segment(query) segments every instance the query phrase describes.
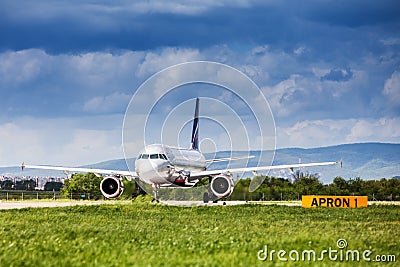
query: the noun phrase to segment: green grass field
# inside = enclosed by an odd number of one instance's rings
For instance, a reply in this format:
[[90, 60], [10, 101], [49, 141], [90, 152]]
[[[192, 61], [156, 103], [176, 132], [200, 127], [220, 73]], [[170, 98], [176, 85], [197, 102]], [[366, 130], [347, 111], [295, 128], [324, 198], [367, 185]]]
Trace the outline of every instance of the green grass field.
[[[150, 203], [146, 201], [136, 201], [132, 203], [91, 206], [82, 206], [59, 208], [35, 208], [16, 210], [0, 211], [0, 266], [288, 266], [316, 266], [397, 266], [400, 261], [400, 206], [372, 206], [362, 209], [336, 209], [326, 208], [306, 209], [299, 207], [293, 207], [269, 205], [251, 205], [199, 207], [176, 207]], [[395, 255], [397, 262], [367, 262], [362, 259], [358, 262], [342, 260], [330, 261], [327, 253], [322, 261], [302, 260], [292, 261], [288, 255], [291, 250], [297, 250], [301, 254], [305, 250], [314, 250], [319, 258], [321, 250], [338, 249], [336, 241], [342, 237], [349, 244], [344, 250], [371, 250], [370, 260], [375, 259], [375, 255]], [[279, 261], [275, 252], [272, 262], [269, 257], [264, 261], [258, 260], [257, 253], [266, 247], [270, 250], [285, 250], [288, 261]]]

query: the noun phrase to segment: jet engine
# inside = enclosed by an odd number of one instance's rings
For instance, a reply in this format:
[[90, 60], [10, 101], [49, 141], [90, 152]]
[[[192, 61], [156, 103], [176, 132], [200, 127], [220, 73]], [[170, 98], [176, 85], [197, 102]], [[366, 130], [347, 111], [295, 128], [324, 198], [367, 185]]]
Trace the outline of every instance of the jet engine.
[[122, 181], [119, 177], [111, 176], [107, 176], [101, 181], [100, 186], [101, 193], [107, 198], [112, 199], [117, 198], [123, 193], [124, 189], [124, 185]]
[[222, 174], [217, 176], [216, 176], [211, 180], [210, 187], [211, 191], [213, 195], [219, 198], [228, 197], [232, 193], [234, 186], [234, 184], [231, 176], [229, 175]]

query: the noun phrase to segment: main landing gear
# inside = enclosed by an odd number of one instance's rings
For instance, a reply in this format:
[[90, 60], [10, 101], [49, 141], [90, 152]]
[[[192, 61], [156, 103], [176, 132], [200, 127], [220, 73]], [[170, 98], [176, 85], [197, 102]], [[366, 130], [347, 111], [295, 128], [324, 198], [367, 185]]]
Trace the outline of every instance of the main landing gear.
[[210, 192], [205, 192], [203, 195], [203, 202], [205, 203], [209, 203], [207, 202], [212, 201], [213, 203], [217, 203], [218, 202], [218, 198], [215, 196]]
[[158, 197], [159, 199], [159, 194], [158, 190], [159, 186], [155, 184], [152, 184], [153, 192], [153, 197], [155, 201], [159, 202]]

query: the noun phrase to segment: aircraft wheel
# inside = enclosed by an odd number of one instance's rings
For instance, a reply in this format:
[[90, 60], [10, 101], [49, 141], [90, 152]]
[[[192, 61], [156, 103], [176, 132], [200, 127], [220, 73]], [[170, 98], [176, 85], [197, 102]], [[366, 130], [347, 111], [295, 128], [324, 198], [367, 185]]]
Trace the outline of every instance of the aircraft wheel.
[[204, 203], [208, 203], [210, 199], [209, 197], [209, 193], [205, 192], [203, 195], [203, 201]]

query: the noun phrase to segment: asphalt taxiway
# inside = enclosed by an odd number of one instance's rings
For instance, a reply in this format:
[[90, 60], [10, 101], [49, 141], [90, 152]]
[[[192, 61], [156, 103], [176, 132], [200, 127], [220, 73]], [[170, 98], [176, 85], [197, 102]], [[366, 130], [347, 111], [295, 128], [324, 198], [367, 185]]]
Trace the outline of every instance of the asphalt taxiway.
[[[129, 200], [117, 201], [0, 201], [0, 210], [18, 209], [27, 208], [43, 208], [75, 206], [90, 205], [113, 204], [128, 204], [133, 202]], [[184, 206], [188, 207], [195, 206], [225, 206], [242, 205], [249, 204], [270, 205], [293, 206], [301, 206], [301, 201], [219, 201], [216, 203], [208, 202], [210, 203], [204, 203], [201, 201], [161, 201], [160, 203], [165, 205], [178, 206]], [[369, 201], [368, 205], [400, 205], [400, 202], [392, 201]]]
[[84, 205], [98, 205], [108, 203], [104, 201], [0, 201], [0, 210], [16, 209], [29, 208], [34, 208], [55, 207], [77, 206]]

